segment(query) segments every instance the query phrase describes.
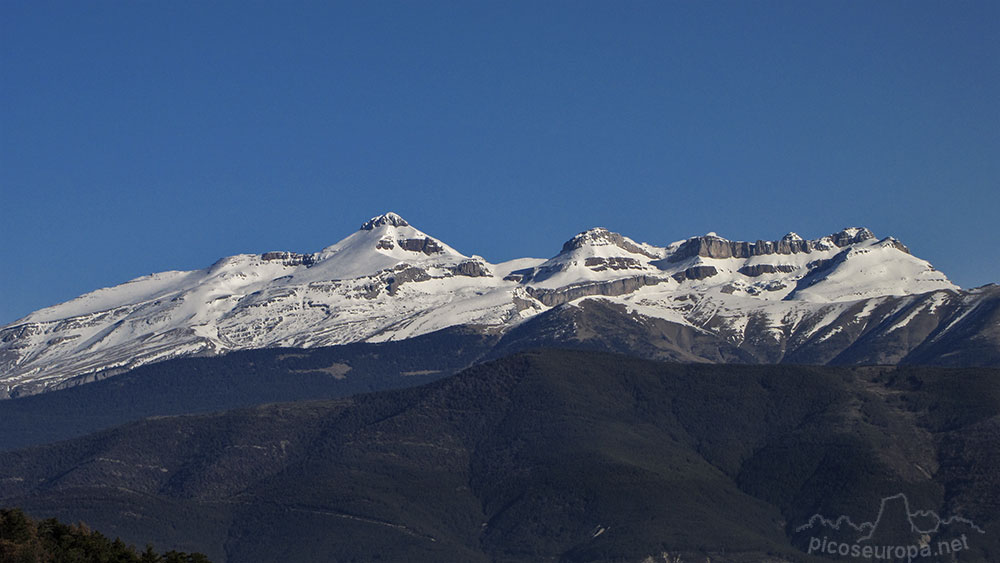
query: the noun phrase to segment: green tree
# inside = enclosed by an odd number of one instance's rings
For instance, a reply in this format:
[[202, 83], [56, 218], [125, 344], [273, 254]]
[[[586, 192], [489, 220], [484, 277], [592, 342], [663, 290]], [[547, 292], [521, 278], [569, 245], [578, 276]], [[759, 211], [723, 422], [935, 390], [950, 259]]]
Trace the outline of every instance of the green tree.
[[142, 554], [140, 558], [140, 563], [162, 563], [163, 559], [160, 555], [155, 552], [151, 544], [147, 544], [145, 550]]

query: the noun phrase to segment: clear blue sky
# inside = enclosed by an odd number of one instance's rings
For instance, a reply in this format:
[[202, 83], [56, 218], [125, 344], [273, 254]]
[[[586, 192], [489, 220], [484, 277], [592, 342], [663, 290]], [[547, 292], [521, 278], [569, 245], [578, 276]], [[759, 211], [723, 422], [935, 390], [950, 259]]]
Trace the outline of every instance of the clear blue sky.
[[466, 254], [479, 254], [494, 262], [521, 256], [551, 257], [573, 233], [602, 225], [641, 241], [661, 244], [710, 231], [735, 239], [775, 239], [792, 230], [812, 239], [853, 224], [898, 237], [965, 288], [1000, 280], [1000, 1], [587, 2], [575, 1], [143, 2], [5, 0], [0, 9], [0, 324], [88, 291], [157, 271], [206, 267], [223, 255], [274, 250], [315, 251], [348, 235], [370, 216], [390, 209]]

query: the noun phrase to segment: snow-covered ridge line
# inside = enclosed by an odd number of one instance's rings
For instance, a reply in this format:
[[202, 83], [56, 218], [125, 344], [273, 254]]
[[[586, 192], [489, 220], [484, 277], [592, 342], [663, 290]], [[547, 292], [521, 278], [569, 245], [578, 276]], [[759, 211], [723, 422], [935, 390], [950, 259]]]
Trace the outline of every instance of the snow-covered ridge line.
[[[466, 325], [502, 332], [557, 305], [587, 299], [614, 299], [647, 316], [664, 318], [743, 342], [747, 315], [768, 315], [770, 326], [782, 326], [780, 318], [804, 318], [828, 303], [848, 303], [877, 297], [910, 295], [959, 288], [893, 238], [878, 240], [868, 229], [852, 228], [809, 242], [792, 233], [777, 241], [735, 242], [710, 234], [663, 246], [641, 243], [599, 227], [582, 232], [565, 243], [551, 259], [521, 259], [495, 265], [478, 256], [468, 256], [417, 229], [394, 212], [366, 220], [358, 231], [315, 253], [276, 251], [227, 257], [202, 270], [154, 274], [86, 294], [65, 303], [40, 310], [0, 329], [0, 396], [38, 392], [73, 377], [112, 368], [128, 368], [169, 357], [273, 346], [305, 347], [408, 338], [451, 326]], [[809, 329], [820, 335], [821, 325]]]

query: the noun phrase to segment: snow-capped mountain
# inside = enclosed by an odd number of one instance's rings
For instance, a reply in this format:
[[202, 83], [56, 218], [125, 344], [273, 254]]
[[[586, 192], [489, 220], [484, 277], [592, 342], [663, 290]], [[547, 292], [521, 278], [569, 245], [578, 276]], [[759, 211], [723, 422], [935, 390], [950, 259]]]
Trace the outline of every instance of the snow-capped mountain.
[[[905, 353], [946, 338], [982, 316], [981, 304], [997, 297], [990, 288], [965, 293], [894, 238], [877, 239], [868, 229], [850, 228], [817, 240], [805, 240], [791, 232], [779, 241], [733, 242], [711, 233], [660, 247], [635, 241], [602, 228], [587, 230], [565, 243], [560, 253], [548, 260], [527, 258], [494, 265], [477, 256], [467, 256], [417, 229], [392, 212], [367, 220], [356, 233], [314, 254], [275, 252], [227, 257], [200, 271], [156, 273], [43, 309], [0, 329], [0, 396], [30, 394], [168, 358], [267, 347], [309, 347], [402, 339], [461, 324], [501, 335], [537, 316], [565, 317], [598, 300], [633, 319], [670, 324], [743, 352], [747, 361], [829, 362], [876, 331], [912, 334], [912, 326], [925, 326], [904, 345]], [[675, 353], [677, 359], [712, 360], [711, 353]], [[566, 339], [585, 338], [566, 325]], [[902, 356], [890, 354], [877, 361], [898, 361]]]

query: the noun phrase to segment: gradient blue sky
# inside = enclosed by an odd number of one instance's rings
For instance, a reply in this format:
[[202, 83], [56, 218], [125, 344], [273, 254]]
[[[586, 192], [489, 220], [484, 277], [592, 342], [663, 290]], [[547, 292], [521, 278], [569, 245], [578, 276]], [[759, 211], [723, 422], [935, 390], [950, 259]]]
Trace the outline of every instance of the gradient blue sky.
[[5, 0], [0, 8], [0, 324], [85, 292], [157, 271], [206, 267], [222, 256], [273, 250], [315, 251], [352, 233], [366, 218], [390, 209], [461, 251], [494, 260], [553, 256], [568, 237], [591, 226], [604, 226], [641, 241], [662, 244], [711, 231], [733, 239], [776, 239], [791, 230], [812, 239], [854, 224], [899, 238], [965, 288], [1000, 280], [1000, 2], [841, 1], [735, 2], [314, 2], [60, 2]]

